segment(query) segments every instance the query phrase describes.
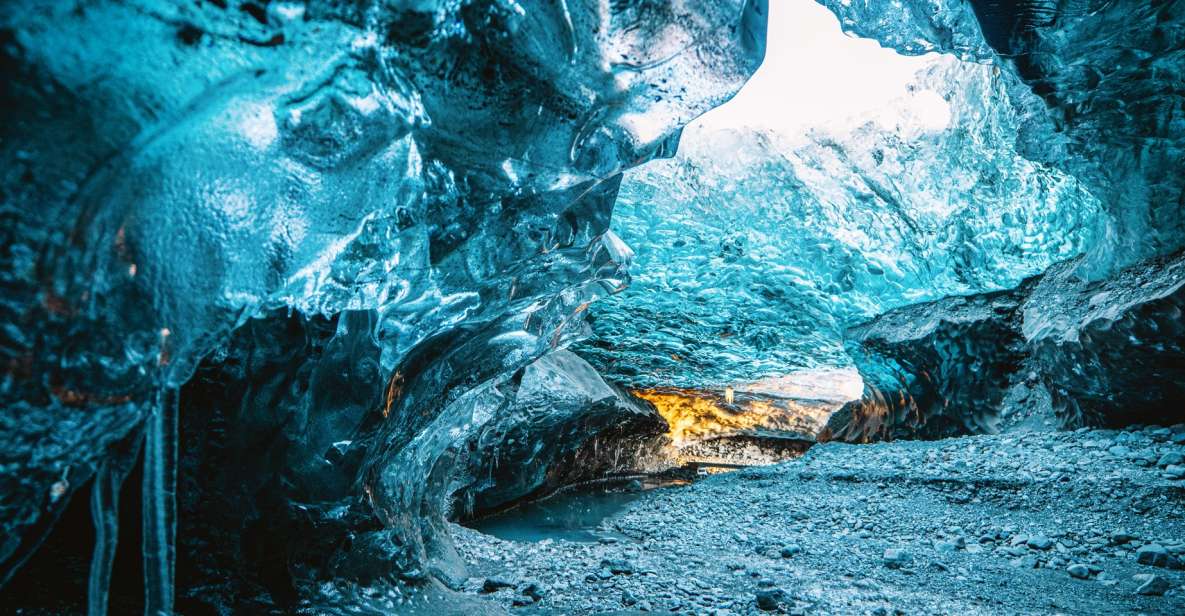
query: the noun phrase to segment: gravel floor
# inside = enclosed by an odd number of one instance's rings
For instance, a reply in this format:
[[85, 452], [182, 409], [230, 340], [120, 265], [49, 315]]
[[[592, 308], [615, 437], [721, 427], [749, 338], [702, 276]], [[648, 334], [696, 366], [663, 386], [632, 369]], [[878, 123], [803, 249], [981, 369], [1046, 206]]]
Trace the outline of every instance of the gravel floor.
[[599, 543], [559, 541], [509, 542], [456, 526], [456, 540], [473, 573], [464, 590], [518, 614], [668, 613], [703, 614], [801, 613], [806, 614], [1185, 614], [1185, 483], [1181, 457], [1185, 452], [1185, 426], [1137, 430], [1039, 433], [869, 445], [823, 444], [791, 462], [710, 477], [690, 486], [650, 491], [602, 525], [607, 538]]

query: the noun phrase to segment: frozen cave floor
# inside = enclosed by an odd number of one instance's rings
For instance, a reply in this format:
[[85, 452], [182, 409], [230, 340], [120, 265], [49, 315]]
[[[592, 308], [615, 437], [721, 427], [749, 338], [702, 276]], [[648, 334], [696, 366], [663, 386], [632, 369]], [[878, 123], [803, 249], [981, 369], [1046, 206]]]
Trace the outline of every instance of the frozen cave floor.
[[1175, 428], [1043, 432], [864, 445], [821, 444], [791, 462], [712, 476], [689, 486], [648, 491], [600, 526], [606, 537], [599, 542], [506, 541], [455, 525], [458, 545], [471, 570], [465, 591], [517, 614], [667, 613], [698, 614], [803, 613], [810, 614], [1185, 614], [1185, 483], [1179, 477], [1185, 446], [1185, 425]]

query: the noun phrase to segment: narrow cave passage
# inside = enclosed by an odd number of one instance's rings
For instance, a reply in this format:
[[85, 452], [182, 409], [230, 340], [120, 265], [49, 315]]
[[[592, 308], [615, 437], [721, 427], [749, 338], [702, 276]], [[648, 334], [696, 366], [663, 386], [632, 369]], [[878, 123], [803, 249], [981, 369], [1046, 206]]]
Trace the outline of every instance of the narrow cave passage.
[[805, 0], [415, 0], [90, 0], [72, 3], [11, 0], [0, 14], [0, 548], [0, 605], [19, 615], [415, 614], [1184, 614], [1185, 597], [1185, 1]]

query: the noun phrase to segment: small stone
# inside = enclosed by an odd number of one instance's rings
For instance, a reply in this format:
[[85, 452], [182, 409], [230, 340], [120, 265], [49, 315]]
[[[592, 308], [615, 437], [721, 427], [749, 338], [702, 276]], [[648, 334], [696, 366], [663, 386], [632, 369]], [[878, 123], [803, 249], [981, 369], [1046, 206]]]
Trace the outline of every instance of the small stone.
[[1108, 448], [1108, 453], [1115, 457], [1124, 458], [1128, 456], [1131, 452], [1130, 448], [1120, 445], [1116, 445]]
[[1067, 571], [1071, 577], [1079, 579], [1089, 579], [1090, 575], [1090, 570], [1085, 564], [1072, 564], [1067, 569]]
[[802, 553], [803, 549], [799, 545], [795, 544], [791, 544], [784, 547], [780, 550], [780, 554], [782, 558], [790, 558], [798, 554]]
[[1033, 569], [1038, 567], [1039, 561], [1037, 557], [1031, 554], [1011, 560], [1010, 565], [1017, 568], [1028, 569]]
[[1044, 535], [1034, 535], [1027, 540], [1026, 544], [1031, 548], [1041, 550], [1048, 550], [1053, 544], [1052, 540], [1048, 537]]
[[863, 579], [858, 579], [852, 582], [852, 586], [865, 590], [874, 590], [878, 588], [877, 584], [873, 580], [865, 578], [861, 578]]
[[911, 557], [909, 553], [902, 549], [898, 548], [889, 548], [884, 550], [883, 555], [884, 566], [893, 569], [899, 568], [907, 564], [911, 561]]
[[1161, 596], [1170, 588], [1168, 581], [1163, 577], [1156, 575], [1151, 575], [1137, 588], [1135, 592], [1140, 595]]
[[514, 588], [516, 583], [500, 578], [486, 578], [483, 583], [482, 592], [487, 593], [492, 593], [505, 588]]
[[954, 552], [958, 550], [958, 546], [954, 542], [946, 541], [939, 541], [934, 544], [935, 549], [940, 552]]
[[1153, 441], [1164, 442], [1170, 440], [1172, 433], [1170, 429], [1163, 427], [1151, 427], [1146, 428], [1145, 432]]
[[1156, 465], [1163, 468], [1172, 465], [1178, 465], [1185, 464], [1185, 456], [1177, 452], [1170, 452], [1164, 454], [1157, 460]]
[[1109, 545], [1113, 546], [1124, 545], [1138, 538], [1126, 531], [1119, 531], [1111, 534], [1110, 538]]
[[1159, 567], [1168, 567], [1170, 556], [1167, 550], [1163, 546], [1154, 543], [1150, 543], [1140, 547], [1136, 552], [1137, 562], [1141, 564]]
[[1172, 464], [1166, 467], [1163, 472], [1166, 478], [1174, 480], [1185, 479], [1185, 465]]
[[542, 586], [536, 582], [530, 582], [525, 584], [521, 590], [521, 594], [529, 599], [533, 602], [540, 602], [546, 595], [546, 594]]
[[779, 589], [775, 588], [772, 589], [757, 591], [755, 600], [758, 608], [764, 611], [774, 611], [778, 610], [780, 605], [785, 599], [785, 592]]
[[614, 575], [630, 575], [634, 573], [634, 568], [632, 564], [623, 560], [614, 560], [606, 559], [601, 561], [601, 568]]

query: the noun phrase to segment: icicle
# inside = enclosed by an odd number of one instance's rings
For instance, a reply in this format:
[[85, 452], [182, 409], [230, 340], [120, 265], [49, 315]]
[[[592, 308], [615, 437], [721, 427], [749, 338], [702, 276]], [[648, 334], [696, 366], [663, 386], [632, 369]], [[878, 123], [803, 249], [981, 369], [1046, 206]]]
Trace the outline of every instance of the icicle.
[[143, 558], [145, 585], [145, 614], [152, 616], [171, 615], [173, 611], [175, 533], [178, 408], [178, 389], [166, 386], [159, 394], [155, 411], [148, 419], [145, 440], [143, 492]]
[[107, 612], [109, 591], [112, 569], [117, 546], [120, 490], [137, 458], [139, 447], [137, 440], [133, 444], [124, 443], [116, 447], [120, 450], [116, 452], [97, 470], [91, 490], [91, 510], [96, 537], [90, 572], [88, 592], [88, 616], [104, 616]]

